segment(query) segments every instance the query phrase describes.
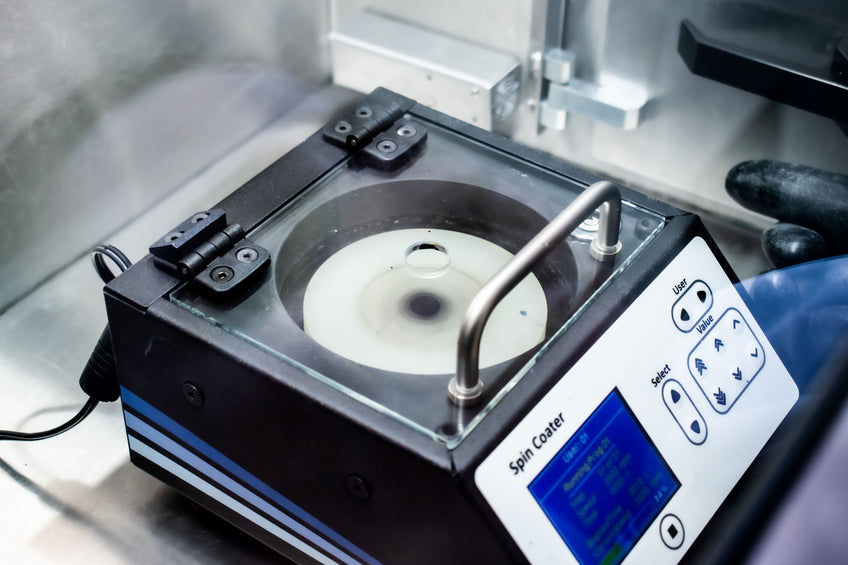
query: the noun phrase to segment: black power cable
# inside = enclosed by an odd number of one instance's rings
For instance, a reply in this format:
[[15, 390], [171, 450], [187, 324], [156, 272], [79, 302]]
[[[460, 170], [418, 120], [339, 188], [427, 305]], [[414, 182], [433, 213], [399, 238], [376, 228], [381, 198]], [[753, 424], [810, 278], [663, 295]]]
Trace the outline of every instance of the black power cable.
[[107, 244], [102, 244], [95, 247], [92, 252], [92, 258], [95, 269], [105, 284], [109, 282], [116, 277], [106, 263], [104, 257], [108, 257], [117, 265], [121, 272], [126, 271], [132, 264], [125, 254], [115, 247]]
[[[112, 348], [111, 333], [108, 324], [100, 337], [80, 378], [80, 386], [89, 397], [79, 412], [68, 421], [51, 429], [39, 432], [0, 431], [0, 440], [25, 441], [36, 441], [56, 436], [72, 428], [82, 421], [93, 411], [100, 401], [115, 401], [119, 396], [119, 386], [117, 381], [116, 370]], [[93, 251], [92, 257], [95, 269], [105, 284], [116, 277], [109, 267], [104, 257], [113, 261], [121, 272], [126, 271], [133, 264], [121, 251], [110, 245], [98, 245]]]
[[66, 422], [54, 428], [45, 431], [29, 433], [12, 431], [0, 431], [0, 440], [31, 441], [46, 439], [60, 434], [72, 428], [88, 416], [98, 404], [100, 400], [90, 397], [80, 411], [72, 418]]

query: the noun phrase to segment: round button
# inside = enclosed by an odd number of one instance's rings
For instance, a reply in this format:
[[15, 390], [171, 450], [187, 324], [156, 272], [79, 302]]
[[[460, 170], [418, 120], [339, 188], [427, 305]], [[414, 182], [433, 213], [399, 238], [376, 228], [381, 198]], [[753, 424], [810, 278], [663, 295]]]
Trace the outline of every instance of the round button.
[[667, 514], [660, 520], [660, 535], [664, 544], [671, 549], [679, 549], [683, 544], [685, 535], [683, 525], [680, 519], [675, 515], [671, 514]]

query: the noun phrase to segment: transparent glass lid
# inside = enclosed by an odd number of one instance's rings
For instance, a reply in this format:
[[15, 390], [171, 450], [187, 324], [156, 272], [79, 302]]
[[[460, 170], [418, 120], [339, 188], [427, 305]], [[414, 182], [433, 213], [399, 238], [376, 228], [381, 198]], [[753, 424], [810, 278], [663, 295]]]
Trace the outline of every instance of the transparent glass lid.
[[662, 217], [624, 201], [620, 234], [622, 250], [612, 262], [601, 263], [590, 257], [589, 248], [597, 230], [597, 215], [588, 218], [574, 233], [555, 246], [522, 282], [497, 305], [485, 328], [480, 353], [480, 376], [484, 386], [482, 399], [476, 406], [459, 408], [448, 400], [447, 387], [456, 370], [458, 327], [469, 303], [480, 288], [585, 188], [562, 176], [427, 122], [428, 135], [423, 151], [397, 171], [380, 171], [364, 165], [356, 157], [346, 161], [251, 233], [250, 238], [271, 253], [272, 267], [268, 276], [247, 293], [222, 304], [203, 297], [189, 286], [173, 294], [172, 301], [244, 340], [286, 361], [289, 365], [451, 448], [460, 442], [564, 332], [596, 292], [610, 281], [664, 225]]

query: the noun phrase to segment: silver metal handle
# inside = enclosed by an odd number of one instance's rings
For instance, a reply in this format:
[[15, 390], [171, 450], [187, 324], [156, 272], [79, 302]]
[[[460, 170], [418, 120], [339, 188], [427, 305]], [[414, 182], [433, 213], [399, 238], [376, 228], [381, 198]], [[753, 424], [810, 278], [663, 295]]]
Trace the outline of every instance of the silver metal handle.
[[590, 253], [598, 261], [611, 261], [622, 247], [618, 237], [621, 214], [621, 198], [619, 188], [607, 181], [600, 181], [592, 185], [580, 195], [529, 242], [497, 273], [481, 288], [472, 300], [463, 318], [459, 332], [456, 376], [449, 383], [448, 394], [451, 401], [460, 406], [472, 405], [482, 396], [483, 384], [479, 379], [479, 350], [484, 327], [491, 313], [503, 297], [507, 295], [558, 242], [577, 228], [580, 223], [600, 207], [600, 220], [597, 238], [591, 242]]

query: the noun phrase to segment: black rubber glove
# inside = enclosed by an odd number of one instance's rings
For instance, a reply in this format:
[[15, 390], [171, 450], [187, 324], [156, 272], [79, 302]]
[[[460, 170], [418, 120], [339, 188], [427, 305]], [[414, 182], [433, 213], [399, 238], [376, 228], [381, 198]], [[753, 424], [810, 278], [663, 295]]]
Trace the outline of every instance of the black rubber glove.
[[726, 190], [732, 198], [750, 210], [775, 218], [781, 222], [763, 232], [762, 243], [765, 254], [778, 269], [817, 259], [848, 253], [848, 176], [819, 170], [810, 167], [768, 160], [755, 160], [741, 163], [731, 169], [726, 178]]
[[726, 188], [731, 197], [749, 209], [775, 218], [780, 221], [762, 234], [763, 251], [778, 269], [743, 282], [751, 300], [752, 311], [802, 391], [830, 356], [835, 345], [848, 331], [848, 190], [848, 176], [819, 170], [809, 167], [765, 160], [743, 162], [731, 169], [726, 178]]

